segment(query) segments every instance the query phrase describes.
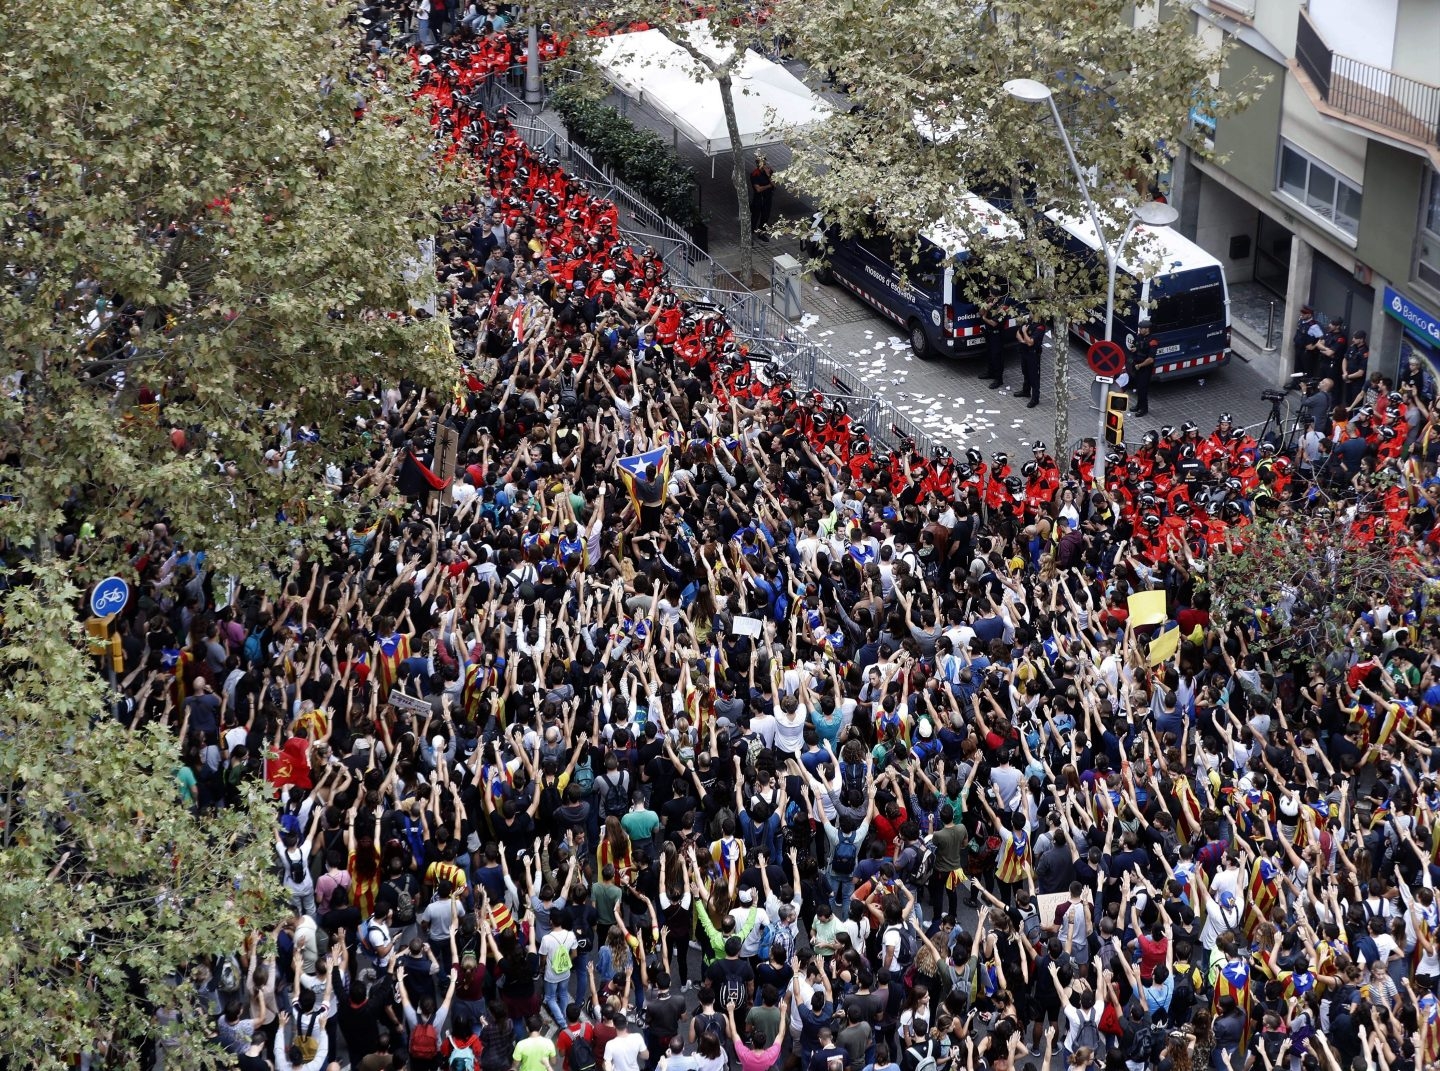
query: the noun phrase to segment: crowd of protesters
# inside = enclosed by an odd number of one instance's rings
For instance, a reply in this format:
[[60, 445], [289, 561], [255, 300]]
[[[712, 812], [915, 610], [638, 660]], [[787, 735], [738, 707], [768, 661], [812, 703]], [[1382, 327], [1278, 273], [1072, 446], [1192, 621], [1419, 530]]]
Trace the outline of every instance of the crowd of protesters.
[[[203, 559], [161, 524], [134, 557], [141, 593], [122, 623], [129, 659], [156, 671], [120, 713], [137, 722], [162, 710], [182, 732], [177, 790], [196, 811], [233, 806], [247, 781], [276, 791], [276, 888], [294, 910], [287, 922], [196, 974], [217, 1041], [241, 1067], [559, 1071], [976, 1071], [1100, 1065], [1137, 1071], [1430, 1067], [1440, 1056], [1440, 911], [1433, 888], [1440, 822], [1430, 710], [1440, 699], [1440, 651], [1429, 603], [1439, 528], [1427, 376], [1377, 386], [1342, 426], [1315, 418], [1292, 451], [1222, 421], [1208, 436], [1190, 422], [1113, 453], [1096, 481], [1093, 442], [1057, 458], [1039, 441], [1020, 459], [888, 449], [836, 405], [796, 389], [778, 368], [753, 360], [720, 311], [684, 301], [655, 252], [626, 243], [614, 210], [466, 96], [487, 65], [486, 36], [462, 33], [416, 68], [442, 150], [463, 155], [478, 185], [473, 201], [448, 211], [435, 263], [462, 368], [455, 393], [439, 398], [407, 383], [356, 383], [352, 401], [371, 455], [332, 472], [333, 493], [364, 505], [359, 525], [330, 532], [327, 558], [295, 561], [278, 597], [220, 599]], [[1210, 563], [1321, 515], [1331, 535], [1317, 559], [1367, 546], [1391, 562], [1361, 599], [1336, 607], [1311, 586], [1216, 606]], [[1287, 644], [1316, 615], [1342, 615], [1342, 642]], [[437, 440], [457, 444], [453, 477], [436, 458]], [[1159, 618], [1130, 619], [1157, 592]]]

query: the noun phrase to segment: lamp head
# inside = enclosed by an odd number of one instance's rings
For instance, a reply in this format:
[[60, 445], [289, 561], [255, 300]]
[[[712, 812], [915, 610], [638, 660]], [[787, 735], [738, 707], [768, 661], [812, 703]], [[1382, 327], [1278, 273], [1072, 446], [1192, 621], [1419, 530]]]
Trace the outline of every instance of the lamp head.
[[1132, 211], [1135, 218], [1141, 223], [1151, 227], [1164, 227], [1172, 225], [1179, 217], [1179, 213], [1173, 206], [1166, 203], [1152, 201], [1136, 205]]
[[1025, 78], [1007, 80], [1003, 85], [1005, 92], [1016, 99], [1032, 103], [1038, 103], [1046, 101], [1053, 95], [1050, 88], [1037, 80]]

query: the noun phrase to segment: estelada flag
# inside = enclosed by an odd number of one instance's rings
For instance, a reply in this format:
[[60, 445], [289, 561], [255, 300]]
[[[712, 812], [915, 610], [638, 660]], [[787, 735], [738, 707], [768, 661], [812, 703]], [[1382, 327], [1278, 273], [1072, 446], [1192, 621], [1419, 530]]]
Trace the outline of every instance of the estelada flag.
[[1196, 833], [1202, 831], [1202, 806], [1187, 775], [1180, 773], [1175, 778], [1173, 783], [1175, 796], [1180, 809], [1179, 821], [1180, 833], [1187, 840]]
[[1268, 916], [1279, 897], [1280, 867], [1268, 858], [1262, 857], [1255, 860], [1252, 866], [1249, 888], [1249, 901], [1245, 923], [1246, 937], [1253, 939], [1256, 929]]
[[1241, 1043], [1241, 1052], [1247, 1048], [1250, 1031], [1249, 1017], [1250, 1003], [1250, 965], [1244, 960], [1238, 959], [1224, 963], [1217, 974], [1212, 999], [1212, 1013], [1218, 1017], [1219, 1002], [1225, 996], [1231, 996], [1245, 1016], [1245, 1023]]
[[641, 506], [636, 487], [636, 480], [644, 478], [646, 470], [652, 464], [656, 469], [656, 480], [662, 489], [661, 499], [663, 503], [665, 490], [668, 485], [670, 462], [668, 446], [619, 459], [617, 463], [620, 471], [620, 477], [626, 488], [637, 514], [640, 512]]
[[1426, 1065], [1440, 1059], [1440, 1003], [1433, 994], [1426, 993], [1418, 1000], [1418, 1009], [1421, 1014], [1421, 1032], [1424, 1038], [1423, 1049], [1424, 1061]]
[[388, 695], [397, 677], [399, 665], [411, 656], [410, 636], [396, 633], [389, 636], [377, 639], [377, 650], [376, 665], [380, 694], [384, 696]]

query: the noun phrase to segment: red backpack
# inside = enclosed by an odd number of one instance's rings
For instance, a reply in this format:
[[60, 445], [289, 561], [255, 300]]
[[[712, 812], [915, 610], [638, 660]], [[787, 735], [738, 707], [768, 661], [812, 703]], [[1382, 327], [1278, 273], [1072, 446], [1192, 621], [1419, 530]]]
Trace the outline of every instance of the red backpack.
[[409, 1044], [409, 1054], [412, 1059], [423, 1060], [432, 1060], [438, 1057], [440, 1053], [439, 1038], [433, 1022], [429, 1023], [417, 1023], [411, 1034]]

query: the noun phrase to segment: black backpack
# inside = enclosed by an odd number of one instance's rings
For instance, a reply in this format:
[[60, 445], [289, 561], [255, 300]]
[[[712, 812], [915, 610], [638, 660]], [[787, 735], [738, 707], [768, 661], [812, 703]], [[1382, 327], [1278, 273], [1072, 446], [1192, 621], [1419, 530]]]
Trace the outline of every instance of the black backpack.
[[1102, 1014], [1098, 1009], [1092, 1008], [1090, 1014], [1093, 1018], [1082, 1016], [1077, 1032], [1074, 1051], [1084, 1048], [1089, 1048], [1095, 1055], [1098, 1063], [1108, 1051], [1108, 1044], [1104, 1034], [1099, 1030], [1099, 1022]]
[[899, 931], [899, 946], [896, 952], [896, 964], [902, 968], [908, 967], [915, 962], [918, 946], [918, 940], [913, 927], [908, 921], [891, 927]]
[[308, 876], [307, 859], [303, 853], [299, 859], [291, 859], [287, 852], [285, 859], [291, 884], [303, 885]]
[[571, 1032], [567, 1029], [567, 1033], [571, 1038], [568, 1060], [568, 1071], [596, 1071], [598, 1064], [593, 1046], [590, 1041], [582, 1033], [578, 1034]]
[[623, 816], [629, 809], [628, 772], [616, 770], [619, 779], [612, 778], [611, 771], [600, 776], [605, 783], [603, 800], [604, 812], [607, 816]]
[[1198, 996], [1192, 973], [1196, 969], [1192, 967], [1176, 967], [1173, 975], [1174, 983], [1169, 1009], [1169, 1020], [1172, 1025], [1179, 1026], [1189, 1022], [1191, 1013], [1198, 1001]]
[[936, 851], [932, 834], [923, 840], [918, 850], [918, 858], [915, 864], [912, 877], [912, 884], [917, 888], [928, 885], [935, 873]]
[[1153, 1024], [1141, 1026], [1135, 1033], [1126, 1058], [1131, 1062], [1148, 1064], [1158, 1059], [1165, 1046], [1167, 1033], [1164, 1027]]

